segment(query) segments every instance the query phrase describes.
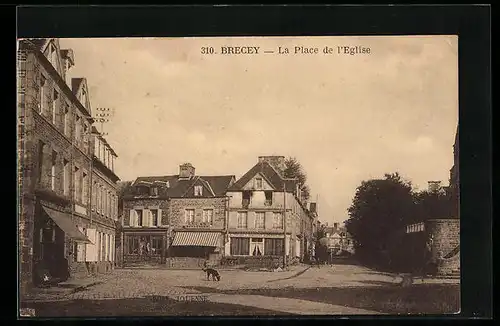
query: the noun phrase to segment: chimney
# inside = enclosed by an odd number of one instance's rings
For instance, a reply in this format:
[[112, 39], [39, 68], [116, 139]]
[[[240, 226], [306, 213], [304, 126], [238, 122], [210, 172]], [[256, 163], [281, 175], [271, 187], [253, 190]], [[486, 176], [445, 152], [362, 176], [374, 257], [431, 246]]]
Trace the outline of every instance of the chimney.
[[61, 51], [61, 56], [63, 67], [63, 77], [65, 80], [67, 85], [71, 87], [71, 80], [69, 77], [68, 72], [74, 65], [74, 57], [73, 50], [71, 49], [64, 49], [62, 50]]
[[179, 178], [186, 179], [188, 179], [194, 177], [195, 173], [195, 168], [189, 163], [185, 163], [181, 165], [180, 164], [179, 174]]
[[436, 192], [440, 190], [441, 186], [441, 181], [428, 181], [428, 191], [431, 192]]
[[258, 159], [259, 163], [266, 162], [276, 169], [276, 170], [283, 178], [284, 174], [284, 171], [286, 167], [285, 162], [285, 157], [283, 156], [259, 156]]

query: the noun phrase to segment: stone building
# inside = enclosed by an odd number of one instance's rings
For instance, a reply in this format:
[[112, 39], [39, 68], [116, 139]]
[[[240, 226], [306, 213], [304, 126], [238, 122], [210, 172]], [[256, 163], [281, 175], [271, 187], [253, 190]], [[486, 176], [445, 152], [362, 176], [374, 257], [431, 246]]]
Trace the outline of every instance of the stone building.
[[217, 265], [224, 253], [224, 231], [226, 227], [226, 208], [227, 204], [226, 193], [227, 188], [234, 182], [234, 176], [199, 176], [195, 174], [195, 169], [191, 164], [187, 163], [180, 166], [178, 175], [147, 177], [139, 177], [133, 182], [124, 198], [123, 229], [124, 239], [123, 258], [125, 264], [140, 263], [165, 264], [170, 267], [198, 267], [207, 259]]
[[20, 280], [21, 294], [25, 293], [36, 283], [38, 270], [47, 270], [54, 279], [66, 279], [70, 270], [70, 277], [77, 277], [81, 271], [87, 275], [85, 249], [94, 242], [87, 235], [93, 231], [90, 214], [90, 180], [92, 173], [93, 137], [90, 131], [93, 122], [88, 90], [83, 78], [79, 88], [74, 88], [67, 72], [75, 63], [73, 50], [60, 48], [58, 39], [29, 39], [19, 41], [18, 54], [18, 119], [19, 213], [19, 236]]
[[282, 264], [283, 250], [290, 259], [302, 259], [312, 244], [312, 234], [305, 234], [306, 229], [308, 233], [312, 232], [312, 219], [305, 206], [300, 200], [300, 189], [296, 179], [288, 179], [284, 177], [285, 158], [281, 156], [261, 156], [253, 167], [229, 188], [227, 194], [229, 198], [228, 240], [225, 244], [225, 256], [245, 264]]

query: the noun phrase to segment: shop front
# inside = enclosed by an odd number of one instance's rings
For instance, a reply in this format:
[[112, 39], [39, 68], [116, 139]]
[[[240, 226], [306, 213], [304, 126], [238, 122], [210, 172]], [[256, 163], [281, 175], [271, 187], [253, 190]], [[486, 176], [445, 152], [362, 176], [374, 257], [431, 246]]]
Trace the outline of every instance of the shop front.
[[169, 265], [173, 268], [198, 268], [204, 265], [206, 261], [211, 265], [218, 265], [223, 255], [223, 237], [221, 232], [189, 232], [179, 231], [174, 234], [172, 243], [169, 249]]
[[125, 266], [130, 265], [164, 264], [165, 262], [167, 244], [166, 231], [146, 232], [137, 231], [133, 232], [124, 232], [124, 244], [123, 261]]
[[34, 284], [40, 284], [42, 280], [48, 278], [59, 281], [63, 281], [71, 277], [70, 272], [70, 265], [76, 252], [73, 254], [73, 246], [67, 244], [85, 244], [90, 242], [86, 235], [81, 232], [74, 222], [70, 214], [66, 212], [61, 211], [41, 205], [38, 214], [39, 218], [36, 224], [34, 235], [34, 264], [35, 268], [34, 279]]

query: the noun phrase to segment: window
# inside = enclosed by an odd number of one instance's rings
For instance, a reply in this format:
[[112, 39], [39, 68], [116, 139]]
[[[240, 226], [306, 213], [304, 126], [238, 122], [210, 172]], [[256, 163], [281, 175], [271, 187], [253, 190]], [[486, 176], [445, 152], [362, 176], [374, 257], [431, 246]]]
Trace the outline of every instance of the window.
[[252, 238], [251, 240], [250, 247], [250, 251], [252, 256], [262, 256], [264, 253], [264, 243], [262, 238]]
[[265, 191], [265, 206], [272, 206], [273, 196], [273, 192], [271, 191]]
[[69, 195], [70, 189], [70, 166], [69, 161], [68, 161], [64, 159], [63, 162], [63, 192], [65, 196]]
[[71, 117], [69, 107], [66, 103], [64, 110], [64, 134], [69, 137], [70, 135], [70, 121]]
[[278, 256], [279, 255], [283, 255], [284, 242], [283, 239], [265, 239], [265, 255], [274, 255]]
[[255, 229], [264, 229], [265, 227], [265, 213], [263, 212], [256, 212], [255, 215]]
[[88, 201], [88, 184], [87, 186], [88, 181], [87, 174], [84, 172], [83, 171], [82, 178], [82, 194], [81, 199], [82, 203], [87, 203]]
[[52, 107], [52, 123], [55, 124], [56, 124], [57, 116], [57, 107], [59, 95], [57, 91], [55, 90], [53, 90]]
[[251, 192], [249, 191], [243, 191], [242, 196], [242, 207], [244, 208], [248, 208], [250, 204], [251, 196]]
[[78, 167], [74, 167], [73, 183], [74, 187], [74, 198], [75, 200], [79, 198], [80, 181], [79, 178], [79, 171]]
[[258, 189], [262, 189], [263, 185], [263, 181], [262, 178], [258, 177], [260, 178], [256, 178], [255, 181], [255, 188]]
[[138, 195], [147, 195], [151, 192], [150, 191], [149, 187], [145, 186], [137, 186], [136, 189]]
[[40, 87], [39, 92], [40, 98], [39, 113], [41, 113], [45, 111], [46, 96], [45, 93], [46, 82], [46, 78], [42, 75], [40, 81]]
[[230, 254], [233, 255], [249, 255], [250, 242], [250, 238], [231, 238], [230, 250]]
[[203, 188], [202, 186], [195, 186], [194, 189], [194, 195], [197, 196], [202, 196]]
[[75, 120], [75, 141], [78, 145], [80, 143], [81, 139], [81, 118], [77, 116]]
[[44, 169], [45, 164], [44, 163], [44, 157], [45, 147], [46, 145], [41, 141], [39, 141], [38, 152], [38, 167], [39, 165], [38, 174], [38, 179], [40, 183], [43, 183]]
[[151, 196], [158, 196], [158, 187], [151, 187], [150, 192]]
[[136, 209], [137, 217], [137, 226], [143, 226], [143, 211], [138, 209], [137, 211]]
[[203, 210], [203, 223], [207, 223], [208, 225], [212, 225], [213, 221], [213, 209], [207, 209]]
[[162, 237], [156, 236], [152, 236], [151, 239], [151, 249], [150, 253], [153, 255], [161, 255], [163, 241]]
[[151, 209], [150, 212], [151, 212], [152, 220], [152, 226], [159, 226], [158, 214], [158, 210], [156, 209]]
[[194, 224], [194, 216], [195, 210], [193, 209], [186, 209], [185, 212], [185, 224], [192, 225], [190, 224]]
[[276, 229], [282, 229], [283, 227], [283, 217], [281, 212], [275, 212], [273, 218], [273, 228]]
[[51, 163], [51, 188], [54, 192], [56, 189], [56, 172], [57, 152], [53, 151], [52, 150]]
[[133, 237], [127, 237], [126, 240], [126, 253], [131, 254], [138, 254], [139, 250], [139, 237], [131, 236]]
[[237, 219], [237, 227], [240, 228], [247, 228], [247, 212], [238, 212]]

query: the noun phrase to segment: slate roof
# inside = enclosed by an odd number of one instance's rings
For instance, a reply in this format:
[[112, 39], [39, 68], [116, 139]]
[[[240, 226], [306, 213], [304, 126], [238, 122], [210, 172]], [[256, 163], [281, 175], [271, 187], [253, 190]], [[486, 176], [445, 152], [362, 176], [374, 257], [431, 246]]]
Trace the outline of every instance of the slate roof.
[[[142, 181], [153, 183], [156, 181], [168, 182], [170, 186], [167, 188], [160, 184], [159, 186], [166, 189], [166, 193], [168, 197], [178, 198], [187, 196], [185, 195], [195, 183], [201, 182], [207, 188], [213, 191], [214, 196], [224, 196], [229, 185], [234, 178], [235, 177], [230, 175], [224, 176], [196, 176], [190, 179], [179, 179], [179, 175], [171, 175], [169, 176], [155, 176], [139, 177], [134, 181], [133, 185], [136, 185]], [[202, 197], [207, 197], [207, 192], [204, 192]], [[210, 196], [212, 195], [210, 190]]]
[[243, 188], [256, 174], [261, 173], [276, 191], [282, 191], [284, 183], [287, 192], [296, 192], [296, 185], [297, 181], [294, 179], [286, 179], [282, 178], [276, 170], [267, 162], [263, 161], [264, 162], [259, 162], [255, 165], [229, 188], [228, 191], [239, 191], [243, 190]]

